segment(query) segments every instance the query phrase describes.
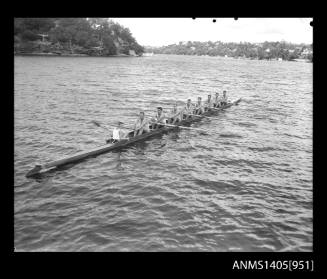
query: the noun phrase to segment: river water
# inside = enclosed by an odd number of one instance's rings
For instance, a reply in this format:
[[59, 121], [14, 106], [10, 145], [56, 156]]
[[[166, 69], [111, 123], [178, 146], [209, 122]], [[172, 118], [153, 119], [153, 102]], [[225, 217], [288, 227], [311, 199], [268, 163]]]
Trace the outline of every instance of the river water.
[[[245, 60], [212, 57], [157, 55], [152, 57], [120, 58], [86, 57], [15, 57], [14, 62], [14, 200], [14, 242], [16, 251], [312, 251], [312, 63]], [[181, 105], [190, 95], [194, 100], [199, 96], [205, 98], [207, 94], [227, 90], [230, 99], [244, 98], [239, 104], [217, 114], [216, 118], [203, 120], [191, 126], [213, 131], [210, 135], [188, 130], [174, 131], [134, 145], [120, 152], [110, 152], [35, 178], [26, 178], [25, 174], [37, 163], [44, 163], [104, 144], [108, 134], [106, 130], [91, 124], [94, 119], [109, 128], [119, 119], [131, 126], [140, 109], [144, 109], [148, 116], [154, 113], [156, 106], [170, 107], [176, 99]]]

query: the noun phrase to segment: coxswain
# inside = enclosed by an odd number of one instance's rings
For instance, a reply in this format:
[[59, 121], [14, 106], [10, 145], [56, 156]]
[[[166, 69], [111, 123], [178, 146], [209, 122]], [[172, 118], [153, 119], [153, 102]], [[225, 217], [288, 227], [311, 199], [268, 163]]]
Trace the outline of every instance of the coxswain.
[[187, 119], [191, 117], [191, 113], [192, 115], [194, 111], [194, 106], [191, 101], [191, 98], [189, 98], [188, 97], [187, 102], [183, 110], [183, 119]]
[[140, 135], [144, 132], [149, 132], [149, 124], [147, 120], [145, 119], [145, 115], [143, 111], [142, 110], [139, 114], [139, 118], [137, 120], [134, 125], [134, 137], [138, 135]]
[[127, 139], [125, 137], [125, 133], [123, 132], [121, 127], [123, 123], [124, 122], [118, 121], [117, 124], [117, 126], [113, 128], [111, 137], [108, 141], [107, 139], [107, 143], [116, 143], [123, 139]]
[[198, 115], [203, 113], [204, 111], [202, 103], [202, 98], [200, 97], [199, 96], [196, 104], [195, 107], [195, 114], [196, 114]]
[[154, 129], [158, 127], [159, 127], [161, 126], [157, 123], [166, 123], [166, 117], [164, 113], [163, 112], [163, 108], [161, 107], [157, 107], [157, 111], [155, 117], [151, 119], [151, 122], [155, 122], [152, 125], [152, 129]]

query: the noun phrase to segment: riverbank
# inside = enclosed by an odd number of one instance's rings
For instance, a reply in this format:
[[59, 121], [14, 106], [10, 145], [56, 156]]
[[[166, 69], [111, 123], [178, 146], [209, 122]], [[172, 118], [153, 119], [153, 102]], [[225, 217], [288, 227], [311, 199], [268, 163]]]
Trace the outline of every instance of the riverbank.
[[[240, 57], [226, 56], [214, 55], [216, 56], [210, 55], [201, 55], [183, 54], [165, 54], [157, 53], [154, 55], [171, 55], [188, 56], [193, 57], [191, 56], [200, 57], [208, 57], [220, 59], [240, 60], [245, 60], [266, 61], [270, 61], [289, 62], [297, 62], [308, 63], [312, 63], [312, 61], [308, 59], [294, 59], [286, 60], [281, 58], [261, 59], [256, 58], [252, 57], [245, 57], [239, 56]], [[142, 55], [145, 56], [147, 55]]]
[[16, 56], [42, 56], [61, 57], [141, 57], [141, 56], [121, 54], [113, 55], [102, 56], [98, 55], [78, 54], [60, 53], [40, 53], [36, 52], [26, 53], [19, 53], [17, 52], [13, 54]]

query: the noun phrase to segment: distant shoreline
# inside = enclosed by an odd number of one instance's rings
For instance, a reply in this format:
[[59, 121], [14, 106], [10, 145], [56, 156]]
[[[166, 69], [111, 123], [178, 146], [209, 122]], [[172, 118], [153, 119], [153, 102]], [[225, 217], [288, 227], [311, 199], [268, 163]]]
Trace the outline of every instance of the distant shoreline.
[[288, 60], [270, 59], [260, 59], [256, 58], [244, 57], [239, 56], [239, 57], [226, 56], [214, 55], [216, 56], [205, 55], [201, 55], [183, 54], [167, 54], [157, 53], [153, 55], [172, 55], [185, 56], [204, 57], [208, 57], [226, 59], [242, 60], [261, 61], [266, 61], [291, 62], [300, 62], [311, 63], [313, 62], [308, 59], [296, 59]]
[[[244, 57], [239, 56], [239, 57], [226, 56], [214, 55], [216, 56], [205, 55], [201, 55], [183, 54], [171, 54], [165, 53], [167, 54], [160, 53], [156, 53], [155, 56], [160, 55], [170, 55], [183, 56], [202, 57], [207, 57], [223, 59], [243, 60], [260, 61], [264, 61], [291, 62], [295, 62], [314, 63], [308, 59], [296, 59], [288, 60], [270, 59], [260, 59], [256, 58]], [[147, 57], [145, 54], [143, 57]]]
[[14, 56], [38, 56], [57, 57], [140, 57], [142, 56], [128, 55], [124, 54], [112, 55], [103, 56], [97, 55], [79, 54], [72, 54], [66, 53], [68, 54], [50, 53], [20, 53], [16, 52], [18, 53], [14, 53]]
[[[148, 55], [130, 55], [122, 54], [112, 55], [102, 56], [98, 55], [78, 54], [73, 54], [65, 53], [67, 54], [51, 53], [19, 53], [15, 52], [13, 56], [35, 56], [56, 57], [114, 57], [148, 57]], [[205, 57], [216, 57], [226, 59], [247, 60], [253, 60], [260, 61], [260, 59], [241, 57], [229, 57], [219, 56], [199, 55], [190, 55], [188, 56]], [[312, 61], [305, 59], [282, 60], [272, 59], [261, 59], [261, 61], [272, 61], [287, 62], [285, 61], [291, 62], [295, 62], [312, 63]], [[186, 55], [178, 54], [155, 54], [158, 55], [179, 55], [184, 56]]]

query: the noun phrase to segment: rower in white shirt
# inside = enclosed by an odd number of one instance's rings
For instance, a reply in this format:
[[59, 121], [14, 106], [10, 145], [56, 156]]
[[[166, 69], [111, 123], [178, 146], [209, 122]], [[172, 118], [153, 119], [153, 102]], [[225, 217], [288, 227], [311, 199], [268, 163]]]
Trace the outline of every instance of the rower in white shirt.
[[170, 113], [170, 117], [169, 119], [170, 123], [174, 124], [181, 121], [182, 119], [182, 110], [178, 111], [178, 107], [177, 102], [175, 102], [172, 109], [171, 109]]
[[151, 119], [151, 122], [153, 122], [152, 126], [152, 130], [153, 129], [163, 126], [158, 123], [166, 123], [166, 119], [167, 121], [165, 114], [163, 112], [163, 108], [161, 107], [157, 107], [157, 111], [155, 117]]
[[213, 105], [211, 98], [211, 94], [209, 94], [207, 100], [206, 100], [204, 105], [205, 107], [205, 111], [207, 111], [214, 106]]
[[217, 91], [215, 94], [214, 105], [214, 107], [220, 107], [220, 99], [219, 94]]
[[144, 111], [142, 111], [139, 113], [139, 117], [136, 121], [134, 125], [134, 137], [138, 135], [142, 135], [145, 132], [149, 132], [149, 121], [145, 119], [145, 115]]
[[226, 94], [227, 93], [225, 89], [223, 92], [223, 95], [221, 101], [221, 105], [224, 105], [222, 106], [227, 105], [228, 101], [228, 98]]
[[202, 98], [200, 97], [199, 96], [197, 102], [195, 106], [196, 110], [195, 109], [195, 114], [200, 115], [198, 114], [202, 114], [204, 113], [204, 109], [202, 103]]
[[188, 97], [187, 102], [184, 108], [183, 109], [183, 119], [187, 119], [192, 117], [191, 116], [194, 112], [194, 106], [191, 101], [191, 98], [189, 98]]

